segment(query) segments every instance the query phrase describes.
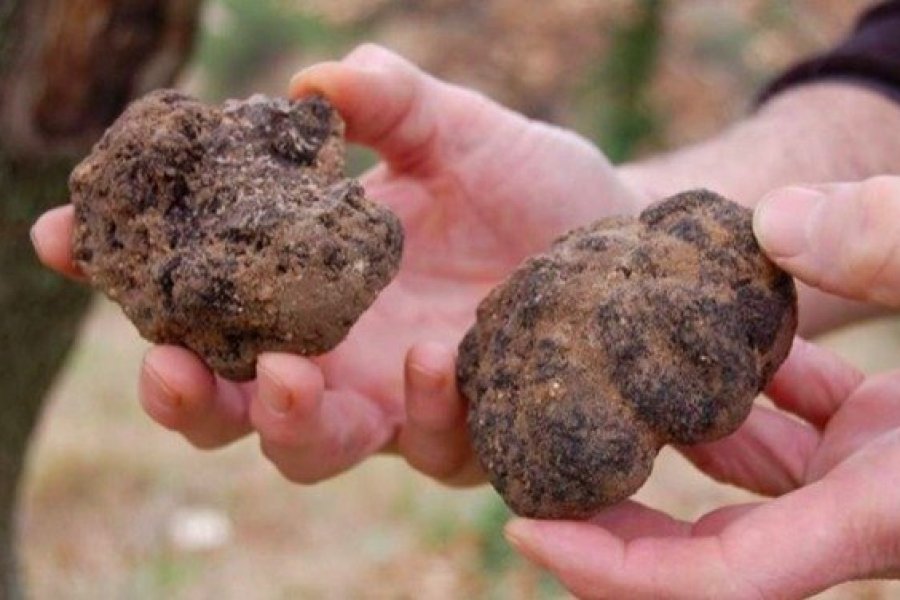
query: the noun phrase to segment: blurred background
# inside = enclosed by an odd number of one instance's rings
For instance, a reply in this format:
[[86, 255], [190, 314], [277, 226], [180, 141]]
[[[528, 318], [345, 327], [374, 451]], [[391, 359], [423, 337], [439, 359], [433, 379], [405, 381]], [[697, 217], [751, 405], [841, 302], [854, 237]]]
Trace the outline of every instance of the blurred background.
[[[20, 544], [29, 596], [37, 599], [170, 598], [322, 598], [535, 599], [568, 597], [558, 584], [514, 555], [500, 534], [508, 513], [491, 488], [452, 492], [412, 472], [399, 460], [383, 456], [327, 483], [304, 489], [284, 481], [262, 457], [253, 438], [217, 452], [203, 454], [150, 422], [139, 409], [135, 391], [136, 373], [145, 345], [115, 307], [97, 297], [51, 394], [29, 455], [20, 518]], [[207, 0], [191, 61], [178, 85], [211, 101], [259, 92], [283, 93], [290, 75], [307, 64], [339, 57], [361, 41], [374, 41], [394, 49], [440, 77], [481, 90], [498, 101], [530, 116], [577, 129], [618, 162], [706, 137], [752, 109], [754, 95], [771, 76], [798, 59], [837, 40], [869, 2], [853, 0], [734, 0], [728, 3], [709, 0], [561, 0], [529, 3], [513, 0]], [[706, 480], [675, 454], [665, 450], [639, 498], [683, 518], [693, 518], [724, 503], [746, 501], [751, 495]], [[900, 366], [900, 321], [890, 319], [831, 335], [825, 342], [871, 372]], [[900, 598], [900, 583], [859, 582], [837, 587], [820, 598]], [[352, 168], [359, 173], [375, 160], [369, 151], [353, 150]]]

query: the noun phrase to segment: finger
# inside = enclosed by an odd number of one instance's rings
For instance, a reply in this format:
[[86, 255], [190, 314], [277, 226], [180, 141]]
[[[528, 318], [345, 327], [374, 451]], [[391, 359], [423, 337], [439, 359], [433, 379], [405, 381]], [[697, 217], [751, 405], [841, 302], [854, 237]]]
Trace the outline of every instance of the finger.
[[704, 515], [694, 523], [691, 529], [691, 535], [698, 537], [718, 535], [729, 526], [742, 518], [750, 512], [760, 507], [764, 503], [758, 502], [753, 502], [724, 506], [709, 512]]
[[74, 226], [74, 207], [70, 205], [64, 205], [50, 210], [41, 215], [32, 227], [31, 232], [31, 238], [36, 253], [39, 259], [45, 266], [74, 279], [83, 279], [84, 275], [73, 261], [72, 246]]
[[786, 188], [769, 194], [757, 206], [754, 218], [754, 230], [762, 248], [778, 264], [809, 285], [852, 299], [870, 301], [890, 306], [900, 306], [900, 177], [881, 176], [856, 184], [842, 184], [819, 188]]
[[505, 534], [511, 545], [529, 559], [554, 573], [568, 589], [578, 597], [587, 599], [602, 598], [737, 598], [749, 597], [747, 588], [734, 577], [730, 577], [715, 537], [640, 537], [627, 541], [594, 524], [562, 521], [537, 521], [515, 519], [506, 525]]
[[139, 395], [142, 406], [147, 414], [159, 424], [180, 433], [196, 447], [207, 449], [225, 445], [247, 434], [250, 430], [247, 412], [248, 399], [238, 384], [215, 378], [202, 361], [190, 351], [176, 346], [158, 346], [151, 349], [145, 357], [139, 380]]
[[718, 516], [726, 522], [717, 535], [665, 536], [623, 538], [595, 524], [582, 522], [514, 520], [507, 525], [506, 534], [511, 543], [527, 557], [555, 573], [567, 587], [579, 597], [592, 598], [738, 598], [803, 597], [837, 583], [884, 568], [884, 564], [872, 561], [864, 539], [857, 532], [865, 530], [857, 496], [831, 485], [808, 486], [776, 501], [755, 506], [728, 508]]
[[767, 388], [766, 393], [778, 407], [790, 412], [804, 419], [818, 428], [823, 428], [841, 405], [864, 380], [864, 374], [829, 350], [808, 342], [799, 338], [795, 338], [790, 354], [778, 370]]
[[674, 518], [663, 512], [646, 506], [638, 502], [630, 500], [626, 500], [604, 510], [590, 519], [590, 522], [601, 527], [624, 541], [650, 536], [659, 537], [682, 537], [689, 536], [691, 532], [691, 524]]
[[455, 368], [455, 354], [452, 349], [437, 343], [422, 343], [412, 347], [407, 355], [405, 367], [405, 386], [406, 420], [398, 439], [399, 449], [411, 466], [428, 475], [449, 484], [460, 485], [470, 485], [484, 481], [484, 474], [473, 454], [466, 424], [466, 406], [456, 387]]
[[605, 510], [590, 519], [590, 522], [603, 528], [617, 537], [627, 542], [635, 539], [647, 537], [683, 537], [713, 535], [717, 534], [732, 523], [760, 505], [760, 502], [731, 505], [719, 508], [704, 515], [695, 523], [676, 519], [664, 512], [654, 509], [632, 500], [626, 500]]
[[[320, 94], [330, 100], [346, 122], [348, 139], [371, 147], [382, 155], [391, 166], [400, 171], [428, 171], [441, 151], [437, 144], [440, 131], [454, 131], [454, 147], [463, 149], [482, 140], [487, 129], [477, 126], [487, 101], [477, 93], [436, 80], [393, 52], [372, 44], [365, 44], [356, 49], [342, 61], [320, 63], [298, 73], [291, 79], [290, 92], [292, 98]], [[504, 128], [493, 122], [491, 130]], [[467, 127], [458, 126], [465, 121]]]
[[677, 449], [701, 470], [718, 481], [735, 485], [759, 494], [775, 496], [794, 490], [805, 482], [807, 467], [818, 446], [820, 437], [817, 431], [809, 425], [765, 407], [755, 406], [742, 426], [733, 434], [715, 442], [690, 446], [681, 446]]
[[257, 368], [257, 389], [250, 408], [250, 420], [259, 434], [263, 452], [285, 477], [297, 483], [314, 483], [344, 471], [380, 449], [392, 439], [397, 425], [386, 417], [368, 398], [350, 391], [326, 391], [323, 375], [314, 363], [302, 357], [285, 354], [268, 353], [260, 356]]
[[863, 447], [872, 444], [878, 438], [890, 432], [900, 432], [900, 407], [897, 397], [900, 386], [900, 371], [894, 371], [867, 378], [845, 403], [841, 411], [835, 414], [823, 437], [821, 445], [809, 470], [810, 479], [817, 479], [824, 476], [839, 464], [845, 461]]

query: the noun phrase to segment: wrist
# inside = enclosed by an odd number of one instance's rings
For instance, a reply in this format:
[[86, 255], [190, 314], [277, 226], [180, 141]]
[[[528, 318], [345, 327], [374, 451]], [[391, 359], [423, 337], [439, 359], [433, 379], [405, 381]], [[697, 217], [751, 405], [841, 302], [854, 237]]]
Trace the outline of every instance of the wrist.
[[649, 202], [692, 188], [705, 187], [751, 207], [770, 189], [792, 184], [860, 180], [874, 175], [900, 171], [900, 136], [894, 135], [900, 128], [900, 104], [866, 87], [849, 82], [819, 82], [788, 90], [774, 97], [751, 116], [713, 138], [674, 152], [623, 165], [618, 169], [624, 183]]

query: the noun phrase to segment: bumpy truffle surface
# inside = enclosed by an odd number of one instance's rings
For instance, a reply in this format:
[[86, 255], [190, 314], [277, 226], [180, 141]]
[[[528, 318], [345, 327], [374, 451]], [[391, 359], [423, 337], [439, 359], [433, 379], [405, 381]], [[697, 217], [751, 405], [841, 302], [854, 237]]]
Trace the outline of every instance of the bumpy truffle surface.
[[796, 327], [796, 294], [793, 279], [763, 256], [753, 236], [750, 211], [703, 189], [681, 194], [649, 207], [637, 218], [608, 218], [559, 238], [547, 253], [530, 258], [480, 304], [476, 323], [460, 343], [458, 369], [459, 387], [470, 402], [468, 421], [476, 453], [496, 488], [516, 514], [541, 518], [583, 518], [634, 493], [648, 477], [656, 454], [664, 443], [690, 444], [714, 440], [734, 431], [747, 416], [755, 396], [765, 386], [788, 353]]
[[398, 270], [404, 236], [398, 220], [390, 211], [366, 199], [361, 185], [344, 177], [343, 123], [330, 105], [322, 98], [294, 101], [255, 96], [245, 101], [228, 101], [222, 107], [208, 106], [172, 90], [161, 90], [132, 103], [69, 178], [75, 213], [74, 258], [93, 284], [119, 303], [143, 336], [154, 342], [180, 344], [194, 350], [216, 371], [229, 379], [244, 380], [254, 377], [256, 356], [263, 351], [287, 351], [308, 355], [321, 354], [335, 346]]

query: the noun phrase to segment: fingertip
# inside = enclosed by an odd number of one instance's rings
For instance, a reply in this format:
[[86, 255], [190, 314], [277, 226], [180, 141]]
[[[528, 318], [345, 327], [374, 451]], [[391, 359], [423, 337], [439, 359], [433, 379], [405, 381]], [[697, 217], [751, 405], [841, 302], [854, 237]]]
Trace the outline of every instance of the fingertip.
[[365, 145], [378, 152], [392, 165], [408, 167], [428, 163], [440, 112], [437, 104], [449, 104], [427, 76], [412, 64], [386, 51], [368, 52], [352, 55], [341, 62], [327, 62], [316, 64], [296, 74], [290, 82], [289, 91], [291, 97], [300, 98], [318, 94], [327, 98], [345, 121], [347, 141]]
[[845, 394], [849, 394], [854, 389], [865, 379], [865, 373], [830, 349], [796, 336], [788, 356], [776, 374], [788, 375], [798, 370], [805, 372], [815, 371], [834, 375], [837, 382], [842, 383], [846, 389]]
[[400, 55], [381, 45], [369, 42], [365, 42], [357, 46], [344, 57], [341, 62], [347, 64], [365, 68], [373, 68], [386, 67], [399, 63], [401, 64], [407, 62]]
[[265, 353], [259, 356], [257, 364], [257, 396], [271, 414], [282, 416], [290, 413], [297, 417], [307, 417], [315, 413], [320, 407], [325, 387], [324, 377], [318, 366], [308, 359], [300, 356], [284, 353]]
[[463, 402], [456, 387], [455, 370], [456, 355], [453, 349], [445, 344], [434, 342], [423, 342], [413, 346], [407, 354], [405, 366], [407, 417], [413, 424], [429, 431], [439, 431], [455, 428], [463, 416], [464, 410]]
[[770, 257], [776, 260], [793, 258], [806, 252], [810, 243], [810, 221], [815, 218], [816, 211], [825, 199], [825, 195], [818, 189], [795, 186], [776, 190], [766, 195], [756, 206], [753, 216], [753, 231], [760, 245]]
[[455, 353], [449, 346], [436, 342], [422, 342], [411, 347], [407, 354], [406, 367], [406, 376], [410, 384], [418, 390], [427, 391], [440, 390], [452, 380], [455, 366]]
[[335, 94], [335, 90], [340, 88], [340, 83], [346, 75], [346, 67], [335, 61], [325, 61], [302, 69], [291, 77], [288, 88], [290, 98], [299, 99], [314, 95], [322, 95], [333, 101], [336, 95], [339, 99], [340, 94]]
[[503, 531], [504, 535], [509, 542], [515, 546], [525, 545], [526, 541], [531, 539], [533, 532], [532, 521], [519, 517], [514, 517], [505, 524]]
[[300, 99], [318, 95], [328, 99], [345, 123], [347, 140], [370, 145], [377, 141], [396, 121], [397, 104], [402, 105], [406, 88], [396, 76], [377, 68], [365, 68], [333, 61], [316, 64], [301, 71], [292, 78], [289, 87], [289, 97]]
[[504, 528], [504, 536], [514, 548], [532, 562], [538, 565], [555, 571], [560, 577], [567, 578], [572, 572], [586, 568], [582, 558], [585, 551], [603, 552], [604, 537], [609, 535], [605, 530], [598, 526], [586, 523], [567, 521], [546, 521], [516, 517], [508, 522]]
[[41, 263], [47, 267], [74, 279], [83, 279], [84, 275], [75, 263], [72, 251], [72, 243], [74, 232], [74, 207], [68, 204], [45, 211], [36, 221], [30, 231], [31, 240], [36, 254]]
[[765, 391], [776, 405], [805, 419], [817, 427], [822, 428], [841, 405], [865, 379], [864, 373], [829, 349], [796, 337], [789, 354], [769, 383]]
[[316, 93], [322, 93], [331, 87], [327, 84], [339, 81], [341, 74], [365, 73], [367, 71], [374, 71], [405, 63], [405, 59], [384, 47], [373, 43], [364, 43], [351, 50], [341, 61], [325, 61], [303, 68], [292, 76], [289, 83], [289, 89], [291, 97], [297, 98]]
[[152, 366], [148, 365], [146, 359], [141, 369], [139, 384], [140, 388], [140, 399], [143, 406], [154, 419], [161, 420], [156, 417], [161, 410], [165, 413], [179, 410], [181, 403], [181, 396], [173, 390], [164, 377]]
[[177, 346], [157, 346], [150, 349], [144, 357], [139, 380], [141, 403], [147, 413], [156, 421], [167, 428], [181, 430], [188, 426], [187, 420], [189, 414], [205, 411], [214, 402], [216, 386], [213, 374], [197, 356], [188, 350]]

